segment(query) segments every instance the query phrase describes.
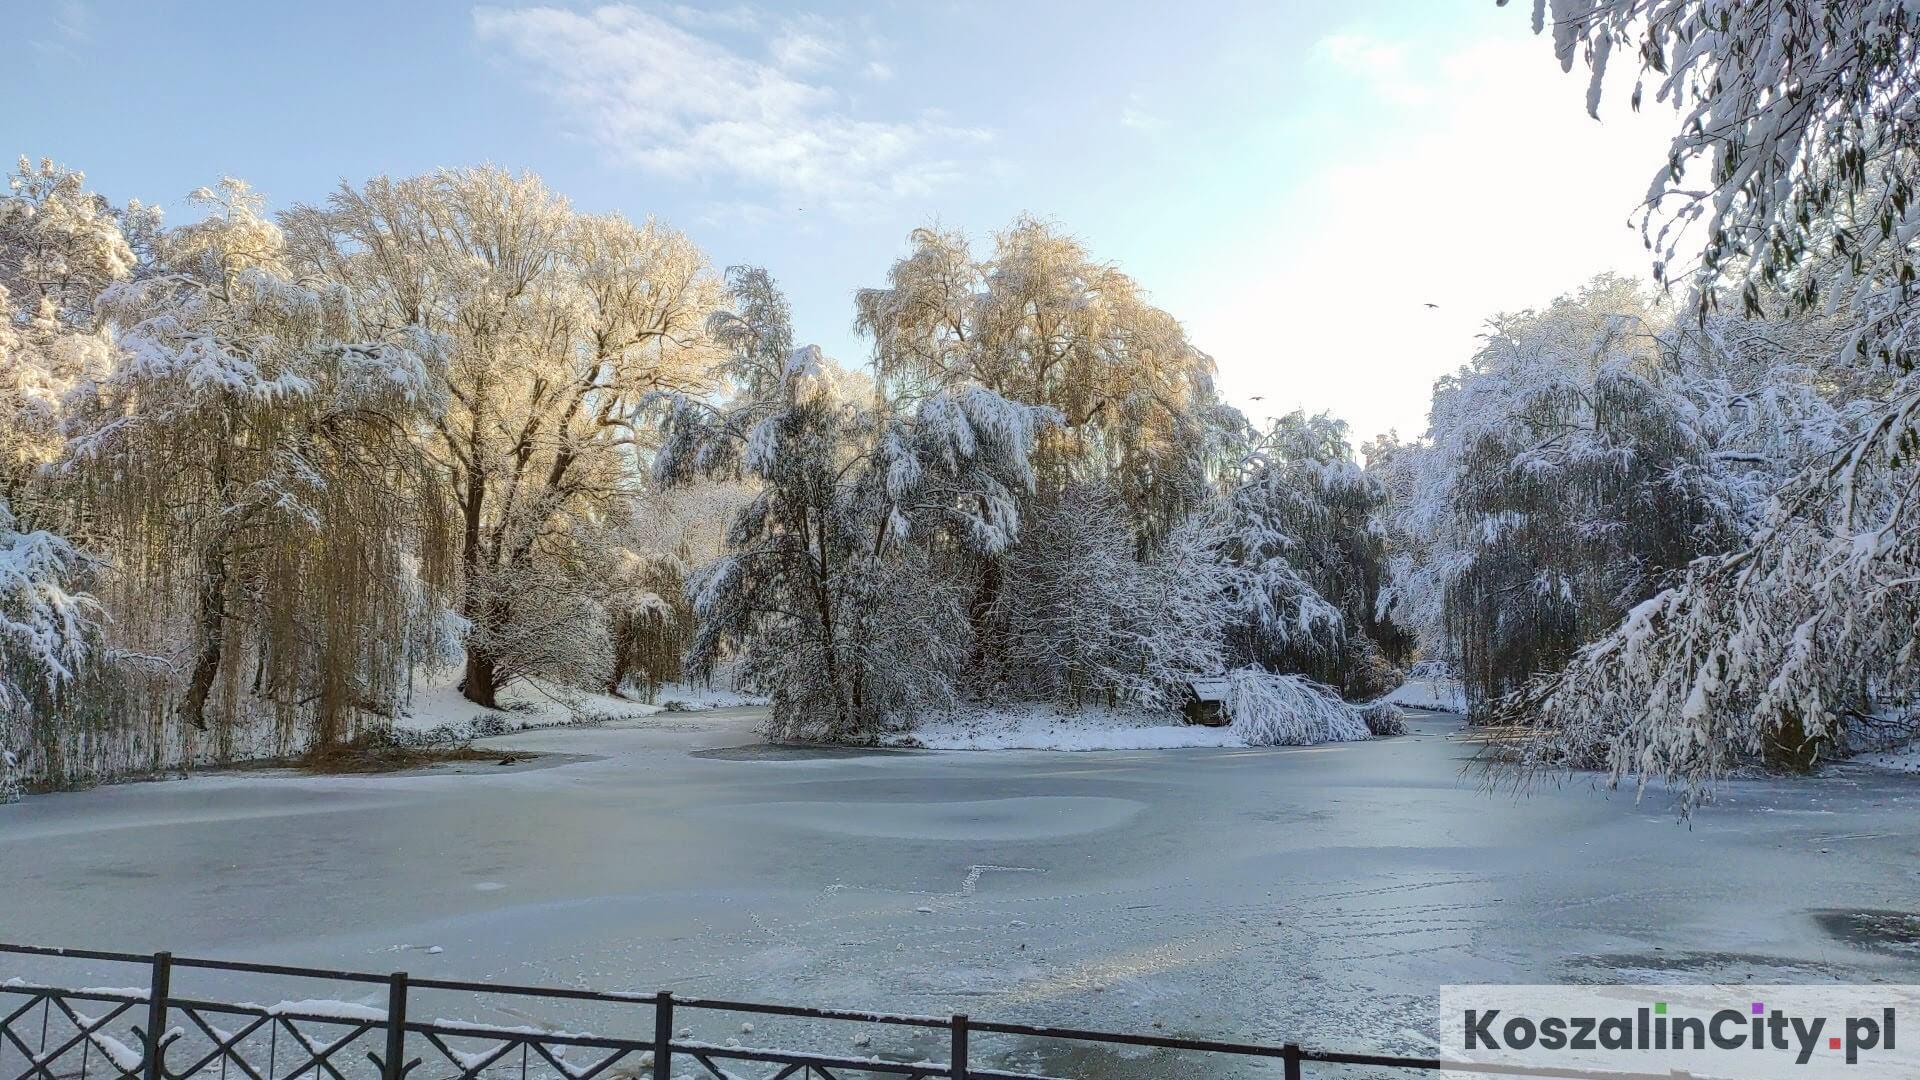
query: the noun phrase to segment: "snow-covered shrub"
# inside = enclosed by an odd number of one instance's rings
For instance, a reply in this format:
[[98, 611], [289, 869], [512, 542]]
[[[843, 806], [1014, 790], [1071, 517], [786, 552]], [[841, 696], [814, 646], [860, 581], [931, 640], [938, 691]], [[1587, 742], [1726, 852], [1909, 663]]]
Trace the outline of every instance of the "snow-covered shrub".
[[1360, 741], [1369, 738], [1369, 729], [1359, 710], [1341, 700], [1332, 690], [1298, 675], [1280, 675], [1254, 668], [1239, 668], [1227, 673], [1228, 688], [1224, 708], [1232, 729], [1251, 745], [1308, 745], [1330, 742]]
[[474, 715], [470, 720], [437, 725], [426, 730], [395, 726], [370, 729], [363, 737], [368, 744], [378, 746], [384, 745], [410, 749], [427, 749], [464, 746], [475, 740], [506, 734], [513, 730], [505, 717], [494, 712]]
[[1405, 723], [1398, 708], [1388, 702], [1376, 700], [1357, 707], [1362, 719], [1370, 733], [1375, 736], [1389, 736], [1402, 735], [1406, 733]]

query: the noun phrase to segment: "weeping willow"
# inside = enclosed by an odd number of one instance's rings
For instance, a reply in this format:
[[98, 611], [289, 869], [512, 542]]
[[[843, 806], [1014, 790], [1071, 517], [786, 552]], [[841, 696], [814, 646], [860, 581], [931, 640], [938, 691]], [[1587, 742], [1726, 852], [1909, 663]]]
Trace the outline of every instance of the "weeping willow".
[[[205, 223], [168, 233], [156, 270], [103, 295], [102, 310], [118, 327], [122, 355], [79, 412], [65, 470], [87, 515], [79, 531], [106, 562], [100, 594], [110, 617], [106, 658], [118, 669], [152, 674], [163, 701], [126, 711], [180, 738], [185, 761], [326, 746], [352, 736], [360, 717], [393, 715], [403, 702], [418, 623], [433, 618], [453, 587], [450, 514], [411, 435], [417, 420], [436, 406], [430, 387], [431, 341], [367, 341], [344, 293], [291, 283], [278, 266], [279, 234], [243, 186], [230, 181], [219, 194], [201, 193], [215, 211]], [[68, 710], [77, 720], [90, 709], [83, 691]]]
[[642, 560], [628, 593], [634, 600], [612, 611], [613, 672], [608, 685], [609, 692], [621, 696], [628, 681], [638, 684], [646, 701], [653, 701], [663, 685], [682, 679], [684, 658], [692, 640], [696, 619], [687, 591], [686, 569], [694, 560], [690, 546], [683, 544], [669, 556]]
[[1584, 644], [1617, 624], [1622, 615], [1695, 557], [1728, 544], [1737, 530], [1701, 438], [1672, 398], [1659, 392], [1648, 373], [1624, 364], [1603, 368], [1588, 381], [1569, 378], [1537, 388], [1504, 424], [1469, 443], [1454, 498], [1478, 532], [1465, 544], [1469, 557], [1444, 594], [1449, 637], [1457, 644], [1471, 713], [1485, 716], [1493, 703], [1540, 672], [1559, 669]]

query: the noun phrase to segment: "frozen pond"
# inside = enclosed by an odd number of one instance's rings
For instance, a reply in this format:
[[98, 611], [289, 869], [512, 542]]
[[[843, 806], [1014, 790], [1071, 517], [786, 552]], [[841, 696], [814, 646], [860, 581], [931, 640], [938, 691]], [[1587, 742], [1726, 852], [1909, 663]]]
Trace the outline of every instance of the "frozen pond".
[[[241, 773], [38, 797], [0, 811], [0, 940], [634, 990], [1104, 1027], [1423, 1053], [1438, 984], [1492, 981], [1920, 981], [1911, 911], [1920, 910], [1920, 778], [1842, 766], [1821, 781], [1740, 782], [1683, 825], [1662, 798], [1600, 793], [1584, 781], [1517, 800], [1462, 772], [1473, 749], [1444, 718], [1418, 718], [1409, 737], [1321, 748], [1068, 753], [812, 752], [750, 749], [758, 714], [745, 710], [506, 736], [490, 743], [557, 754], [529, 768], [322, 779]], [[74, 965], [61, 978], [125, 985], [125, 973]], [[0, 957], [0, 976], [46, 973]]]

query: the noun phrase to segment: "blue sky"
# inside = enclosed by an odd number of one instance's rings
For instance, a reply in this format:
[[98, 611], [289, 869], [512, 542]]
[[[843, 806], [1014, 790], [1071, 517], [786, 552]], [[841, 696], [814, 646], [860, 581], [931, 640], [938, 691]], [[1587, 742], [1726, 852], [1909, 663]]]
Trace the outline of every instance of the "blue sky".
[[225, 173], [249, 179], [276, 206], [320, 199], [339, 182], [485, 161], [537, 171], [581, 208], [654, 216], [688, 231], [719, 266], [746, 261], [768, 266], [792, 295], [799, 335], [852, 362], [867, 354], [850, 329], [853, 290], [880, 283], [912, 227], [937, 221], [985, 240], [1022, 211], [1053, 219], [1138, 279], [1219, 362], [1224, 394], [1255, 415], [1324, 407], [1354, 423], [1357, 441], [1392, 425], [1408, 436], [1422, 430], [1431, 380], [1466, 361], [1486, 315], [1544, 302], [1600, 270], [1643, 271], [1647, 260], [1626, 220], [1662, 157], [1671, 113], [1636, 116], [1610, 99], [1597, 123], [1583, 114], [1584, 78], [1562, 73], [1522, 12], [1483, 0], [1145, 3], [1123, 2], [725, 4], [179, 3], [60, 0], [14, 11], [15, 61], [0, 67], [7, 151], [81, 167], [109, 197], [161, 203], [179, 220], [183, 194]]

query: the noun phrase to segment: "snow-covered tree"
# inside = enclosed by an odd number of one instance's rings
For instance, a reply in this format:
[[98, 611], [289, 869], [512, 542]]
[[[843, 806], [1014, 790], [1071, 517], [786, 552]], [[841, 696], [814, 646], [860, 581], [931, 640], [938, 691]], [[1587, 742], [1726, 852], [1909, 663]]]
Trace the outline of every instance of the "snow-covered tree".
[[1117, 493], [1103, 486], [1074, 486], [1052, 499], [1033, 504], [1021, 542], [1009, 553], [999, 621], [1007, 627], [1007, 682], [993, 692], [1074, 704], [1090, 701], [1160, 708], [1178, 707], [1185, 678], [1219, 672], [1223, 664], [1222, 647], [1232, 573], [1218, 526], [1199, 514], [1176, 527], [1154, 554], [1142, 560]]
[[686, 585], [696, 569], [722, 554], [726, 526], [754, 495], [747, 484], [715, 481], [696, 481], [665, 489], [649, 488], [637, 494], [609, 552], [607, 608], [610, 616], [614, 667], [607, 684], [610, 693], [623, 696], [632, 682], [649, 702], [662, 685], [685, 678], [684, 663], [697, 623]]
[[119, 330], [108, 369], [69, 394], [64, 472], [79, 486], [88, 524], [116, 569], [110, 580], [116, 648], [167, 659], [182, 678], [179, 716], [200, 728], [224, 676], [219, 744], [226, 753], [243, 694], [273, 703], [288, 738], [295, 715], [311, 709], [319, 743], [341, 737], [353, 710], [393, 711], [405, 672], [400, 581], [414, 571], [405, 558], [421, 518], [406, 494], [417, 474], [411, 436], [416, 418], [437, 411], [432, 340], [381, 341], [366, 332], [344, 291], [294, 282], [288, 275], [281, 236], [244, 182], [228, 179], [193, 196], [208, 211], [205, 220], [157, 235], [153, 270], [109, 287], [98, 300], [100, 315]]
[[94, 301], [101, 289], [132, 274], [139, 262], [134, 243], [146, 246], [159, 216], [135, 203], [119, 210], [85, 187], [85, 175], [43, 159], [36, 167], [23, 157], [8, 179], [8, 191], [0, 200], [0, 343], [0, 497], [11, 501], [16, 516], [30, 519], [47, 488], [44, 468], [61, 454], [61, 399], [75, 383], [104, 371], [111, 347], [94, 318]]
[[[1767, 506], [1747, 543], [1690, 565], [1675, 583], [1637, 606], [1615, 631], [1583, 651], [1567, 671], [1536, 684], [1515, 706], [1552, 732], [1540, 757], [1604, 759], [1618, 778], [1666, 776], [1694, 797], [1733, 760], [1760, 755], [1803, 761], [1843, 742], [1852, 717], [1895, 710], [1912, 694], [1920, 533], [1915, 454], [1920, 448], [1920, 376], [1915, 370], [1920, 311], [1914, 261], [1920, 253], [1920, 204], [1912, 190], [1920, 168], [1920, 11], [1902, 0], [1729, 5], [1712, 0], [1554, 0], [1553, 38], [1564, 68], [1583, 55], [1591, 70], [1590, 111], [1596, 111], [1614, 49], [1638, 47], [1637, 100], [1648, 79], [1680, 119], [1669, 157], [1648, 192], [1644, 225], [1662, 279], [1688, 281], [1703, 317], [1723, 308], [1723, 295], [1738, 294], [1744, 315], [1836, 319], [1842, 331], [1831, 353], [1807, 357], [1825, 384], [1866, 389], [1848, 437], [1836, 451], [1810, 459]], [[1535, 28], [1544, 28], [1547, 4], [1536, 0]], [[1702, 255], [1692, 268], [1680, 264], [1696, 243]]]
[[[42, 530], [21, 531], [5, 500], [0, 498], [0, 662], [0, 720], [26, 713], [34, 702], [42, 702], [75, 677], [87, 656], [99, 619], [98, 605], [79, 585], [92, 569], [92, 561], [59, 535]], [[15, 749], [20, 745], [0, 726], [0, 749]]]
[[830, 365], [815, 347], [793, 347], [787, 304], [764, 271], [739, 267], [729, 274], [736, 311], [715, 316], [710, 330], [733, 354], [724, 369], [736, 394], [719, 403], [683, 394], [671, 397], [667, 436], [656, 459], [656, 476], [673, 485], [708, 476], [752, 478], [760, 490], [728, 527], [726, 553], [696, 575], [690, 586], [700, 622], [688, 663], [697, 673], [731, 650], [743, 650], [750, 678], [771, 693], [777, 734], [852, 738], [949, 700], [967, 640], [958, 594], [931, 572], [927, 552], [944, 546], [984, 553], [1003, 552], [1019, 533], [1016, 495], [1034, 482], [1027, 458], [1038, 430], [1053, 418], [1052, 410], [1015, 403], [972, 383], [932, 393], [902, 410], [883, 400], [850, 401], [836, 393]]
[[1208, 493], [1206, 427], [1214, 420], [1213, 361], [1191, 344], [1176, 319], [1148, 303], [1138, 284], [1114, 266], [1094, 261], [1077, 241], [1045, 222], [1024, 216], [995, 237], [992, 256], [978, 260], [963, 234], [921, 228], [911, 235], [909, 253], [893, 265], [887, 288], [862, 290], [856, 297], [857, 327], [874, 340], [876, 373], [895, 392], [908, 398], [963, 383], [977, 383], [1012, 400], [1053, 407], [1064, 417], [1061, 425], [1042, 436], [1034, 456], [1041, 493], [1057, 490], [1075, 479], [1099, 479], [1114, 488], [1136, 527], [1169, 528]]
[[1446, 654], [1460, 660], [1472, 713], [1483, 717], [1497, 699], [1540, 671], [1555, 669], [1698, 554], [1722, 549], [1736, 537], [1741, 514], [1711, 456], [1713, 447], [1683, 378], [1667, 368], [1661, 338], [1666, 316], [1633, 281], [1604, 276], [1541, 311], [1496, 317], [1474, 363], [1436, 384], [1428, 446], [1414, 454], [1410, 501], [1396, 509], [1399, 535], [1418, 538], [1388, 605], [1412, 622], [1443, 627]]
[[1295, 412], [1272, 422], [1266, 431], [1250, 432], [1238, 475], [1225, 500], [1231, 525], [1230, 554], [1238, 573], [1228, 643], [1234, 662], [1276, 671], [1305, 674], [1357, 696], [1373, 696], [1390, 688], [1392, 666], [1380, 641], [1400, 650], [1396, 629], [1375, 614], [1387, 554], [1375, 520], [1386, 496], [1378, 478], [1355, 461], [1344, 423], [1327, 416]]
[[[1190, 343], [1177, 319], [1148, 303], [1138, 283], [1112, 265], [1095, 261], [1078, 242], [1053, 225], [1024, 216], [995, 236], [991, 255], [980, 259], [961, 233], [920, 228], [909, 237], [909, 252], [890, 268], [887, 288], [862, 290], [856, 297], [856, 328], [874, 342], [874, 370], [884, 393], [908, 402], [960, 386], [978, 385], [1010, 400], [1057, 410], [1062, 423], [1041, 432], [1033, 456], [1036, 500], [1047, 503], [1074, 485], [1102, 485], [1116, 494], [1138, 556], [1211, 495], [1222, 411], [1213, 394], [1213, 361]], [[955, 577], [967, 581], [969, 622], [975, 649], [969, 663], [973, 680], [987, 687], [1007, 682], [1010, 651], [1001, 600], [1006, 567], [1000, 556], [964, 558], [943, 554]]]
[[456, 518], [461, 614], [469, 625], [463, 693], [485, 706], [508, 681], [537, 674], [572, 679], [579, 671], [547, 664], [579, 647], [596, 650], [592, 667], [610, 677], [612, 640], [602, 610], [591, 638], [573, 637], [571, 623], [548, 618], [553, 611], [576, 610], [594, 590], [576, 574], [594, 563], [579, 547], [595, 520], [634, 494], [633, 452], [646, 438], [636, 419], [642, 401], [657, 389], [702, 387], [714, 357], [701, 328], [721, 296], [701, 254], [681, 233], [654, 223], [578, 213], [534, 177], [480, 167], [342, 188], [322, 207], [301, 206], [286, 216], [292, 262], [304, 273], [343, 286], [369, 329], [383, 338], [423, 333], [442, 343], [445, 362], [432, 370], [446, 409], [427, 428], [426, 444]]

